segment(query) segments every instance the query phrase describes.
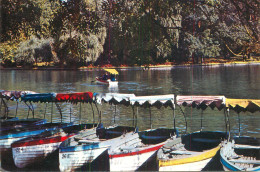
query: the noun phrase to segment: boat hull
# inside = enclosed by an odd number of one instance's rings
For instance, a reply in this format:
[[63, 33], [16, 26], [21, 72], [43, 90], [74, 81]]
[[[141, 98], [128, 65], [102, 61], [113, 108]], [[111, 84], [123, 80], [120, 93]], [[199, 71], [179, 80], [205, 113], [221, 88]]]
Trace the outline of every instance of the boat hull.
[[159, 145], [150, 146], [133, 152], [121, 154], [109, 155], [110, 159], [110, 171], [134, 171], [136, 170], [145, 163], [148, 159], [154, 155], [159, 148], [163, 146], [163, 144], [157, 144]]
[[22, 147], [18, 147], [12, 148], [13, 159], [16, 167], [21, 168], [27, 167], [28, 166], [34, 163], [43, 161], [47, 156], [57, 150], [61, 142], [55, 142], [57, 143], [53, 143], [47, 144], [37, 145]]
[[238, 137], [234, 139], [236, 140], [230, 141], [224, 141], [221, 148], [220, 153], [220, 161], [225, 171], [260, 171], [259, 153], [260, 151], [259, 143], [260, 139], [258, 138], [242, 137]]
[[116, 151], [109, 154], [110, 160], [110, 170], [113, 171], [133, 171], [137, 170], [151, 157], [166, 143], [166, 140], [172, 136], [176, 136], [176, 133], [178, 133], [176, 129], [162, 128], [158, 128], [156, 129], [151, 129], [139, 132], [138, 135], [138, 139], [133, 140], [133, 141], [130, 145], [130, 141], [129, 143], [130, 147], [126, 148], [126, 151], [123, 146], [120, 151]]
[[96, 78], [96, 83], [101, 84], [103, 84], [111, 86], [117, 86], [118, 85], [118, 81], [104, 80], [102, 80], [98, 78]]
[[200, 171], [209, 163], [212, 158], [210, 158], [200, 161], [188, 163], [176, 165], [168, 166], [159, 167], [159, 171]]
[[[94, 160], [105, 151], [109, 148], [107, 147], [96, 147], [94, 144], [92, 147], [84, 150], [76, 151], [60, 151], [59, 154], [59, 167], [60, 171], [73, 171], [80, 168], [85, 165], [85, 164], [90, 163]], [[82, 149], [84, 149], [83, 147]]]
[[200, 171], [205, 168], [217, 153], [220, 149], [220, 145], [221, 139], [227, 138], [227, 134], [225, 132], [211, 131], [201, 131], [195, 132], [190, 134], [184, 135], [180, 138], [173, 140], [169, 140], [162, 149], [161, 148], [158, 152], [159, 171]]
[[[118, 129], [116, 131], [105, 129], [108, 135], [112, 136], [112, 139], [106, 138], [101, 139], [97, 137], [99, 132], [93, 131], [86, 132], [84, 137], [83, 137], [77, 141], [77, 137], [73, 137], [67, 140], [60, 145], [59, 150], [59, 165], [60, 171], [73, 171], [81, 168], [85, 165], [93, 162], [97, 158], [105, 151], [110, 151], [114, 150], [123, 146], [127, 146], [129, 142], [135, 142], [134, 139], [138, 138], [138, 134], [133, 134], [130, 130], [135, 129], [131, 127], [111, 127], [111, 129], [116, 128]], [[123, 132], [128, 130], [128, 132], [124, 135]]]

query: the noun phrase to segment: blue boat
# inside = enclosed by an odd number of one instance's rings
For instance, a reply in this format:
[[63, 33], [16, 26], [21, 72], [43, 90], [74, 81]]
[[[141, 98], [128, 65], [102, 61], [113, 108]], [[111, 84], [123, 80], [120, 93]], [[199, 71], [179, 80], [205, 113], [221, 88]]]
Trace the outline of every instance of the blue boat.
[[224, 142], [220, 151], [220, 160], [225, 171], [260, 171], [260, 138], [251, 137], [247, 136], [239, 136], [241, 137], [236, 137], [231, 141], [226, 141]]
[[12, 119], [8, 119], [4, 121], [1, 121], [0, 123], [1, 127], [0, 129], [1, 133], [3, 131], [9, 130], [15, 128], [27, 127], [41, 125], [46, 123], [47, 121], [46, 119], [32, 118], [25, 119], [11, 118]]
[[16, 141], [23, 139], [30, 136], [37, 135], [43, 132], [48, 131], [56, 130], [56, 129], [65, 127], [73, 124], [71, 123], [45, 123], [45, 124], [33, 126], [34, 127], [29, 127], [15, 128], [1, 132], [0, 137], [0, 152], [3, 152], [8, 150], [11, 149], [11, 144], [15, 142]]

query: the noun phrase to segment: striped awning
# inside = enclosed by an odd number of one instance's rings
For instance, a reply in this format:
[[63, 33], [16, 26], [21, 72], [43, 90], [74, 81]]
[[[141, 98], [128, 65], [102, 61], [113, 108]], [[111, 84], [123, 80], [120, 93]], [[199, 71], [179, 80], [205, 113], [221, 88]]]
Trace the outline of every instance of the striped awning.
[[131, 105], [146, 107], [149, 107], [154, 106], [158, 108], [161, 108], [162, 106], [167, 107], [167, 106], [174, 107], [174, 95], [172, 94], [168, 94], [170, 95], [164, 95], [146, 96], [141, 96], [131, 97], [130, 100]]
[[94, 99], [93, 97], [94, 101], [95, 101], [100, 104], [103, 102], [107, 103], [116, 104], [114, 105], [119, 104], [130, 105], [130, 98], [135, 97], [135, 95], [133, 94], [128, 94], [112, 93], [94, 93]]
[[37, 92], [29, 91], [9, 91], [1, 90], [0, 93], [0, 98], [4, 98], [8, 100], [10, 99], [11, 100], [19, 100], [17, 99], [21, 98], [22, 95], [29, 94], [34, 94]]
[[119, 74], [117, 70], [115, 69], [103, 69], [106, 71], [110, 73], [111, 74], [118, 75]]
[[81, 102], [88, 103], [92, 102], [93, 98], [93, 93], [91, 92], [79, 92], [75, 93], [57, 93], [55, 100], [58, 102], [67, 102], [76, 103]]
[[21, 100], [25, 102], [29, 101], [30, 102], [53, 102], [55, 101], [56, 93], [38, 93], [34, 94], [26, 94], [21, 96]]
[[205, 110], [207, 107], [211, 107], [212, 109], [216, 107], [220, 110], [224, 107], [225, 107], [225, 98], [224, 96], [212, 95], [198, 95], [200, 96], [194, 95], [178, 95], [176, 98], [176, 104], [178, 105], [187, 106], [191, 107]]
[[239, 113], [239, 112], [243, 111], [243, 112], [247, 111], [252, 112], [252, 113], [256, 111], [260, 111], [260, 100], [258, 99], [234, 99], [226, 98], [226, 107], [234, 110]]

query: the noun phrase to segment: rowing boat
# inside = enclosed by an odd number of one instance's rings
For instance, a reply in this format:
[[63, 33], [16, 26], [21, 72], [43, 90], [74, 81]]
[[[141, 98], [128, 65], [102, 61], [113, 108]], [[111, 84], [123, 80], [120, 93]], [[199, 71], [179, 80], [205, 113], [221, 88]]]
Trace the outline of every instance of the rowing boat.
[[56, 123], [45, 123], [45, 124], [33, 126], [34, 127], [27, 127], [15, 128], [1, 132], [0, 137], [0, 152], [3, 152], [8, 150], [11, 148], [11, 144], [15, 142], [16, 141], [35, 135], [37, 135], [46, 131], [57, 130], [55, 129], [60, 128], [71, 125], [73, 124], [69, 123], [62, 123], [64, 124]]
[[109, 150], [110, 166], [110, 171], [133, 171], [137, 170], [142, 166], [152, 157], [156, 154], [157, 150], [161, 148], [161, 147], [167, 142], [165, 141], [171, 137], [176, 137], [177, 133], [176, 129], [159, 128], [157, 129], [152, 129], [140, 132], [138, 132], [139, 136], [139, 139], [135, 139], [135, 140], [131, 145], [129, 144], [126, 146], [118, 147], [120, 148], [110, 151]]
[[173, 139], [169, 139], [167, 143], [158, 151], [157, 156], [159, 164], [159, 171], [201, 171], [209, 163], [219, 150], [221, 141], [227, 137], [227, 133], [223, 132], [213, 131], [201, 131], [197, 132], [190, 133], [185, 135], [180, 138]]
[[47, 122], [47, 120], [46, 119], [32, 118], [25, 119], [11, 118], [12, 119], [8, 119], [4, 121], [1, 121], [0, 123], [1, 127], [0, 129], [1, 133], [3, 131], [9, 130], [15, 128], [27, 127], [31, 127], [39, 125], [41, 125]]
[[260, 138], [249, 137], [243, 136], [239, 136], [241, 137], [234, 137], [234, 140], [230, 141], [224, 141], [221, 148], [220, 153], [220, 161], [225, 171], [260, 171]]
[[[48, 156], [49, 156], [56, 151], [61, 143], [62, 142], [76, 134], [80, 132], [82, 132], [94, 127], [96, 125], [92, 124], [80, 124], [78, 125], [74, 125], [66, 127], [52, 131], [47, 131], [35, 136], [32, 136], [18, 141], [13, 143], [11, 146], [12, 148], [12, 152], [15, 165], [19, 168], [23, 168], [31, 165], [37, 163], [41, 162]], [[58, 153], [57, 155], [57, 160], [58, 158]]]
[[103, 125], [99, 125], [97, 128], [89, 130], [89, 131], [81, 133], [70, 138], [60, 144], [59, 151], [59, 167], [60, 171], [72, 171], [84, 168], [86, 168], [87, 164], [90, 164], [102, 154], [108, 150], [113, 150], [123, 145], [127, 146], [130, 141], [134, 139], [138, 139], [138, 134], [134, 134], [134, 127], [116, 126], [109, 127], [104, 129]]

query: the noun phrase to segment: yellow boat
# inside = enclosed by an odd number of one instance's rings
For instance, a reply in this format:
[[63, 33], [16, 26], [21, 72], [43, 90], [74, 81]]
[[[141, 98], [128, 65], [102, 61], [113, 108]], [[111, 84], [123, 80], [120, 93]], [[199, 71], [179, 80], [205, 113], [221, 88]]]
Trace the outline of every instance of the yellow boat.
[[168, 142], [158, 151], [157, 156], [159, 164], [159, 171], [200, 171], [204, 169], [220, 149], [220, 144], [223, 139], [227, 137], [227, 133], [218, 131], [200, 131], [189, 134], [187, 134], [179, 138], [172, 140], [168, 140]]

